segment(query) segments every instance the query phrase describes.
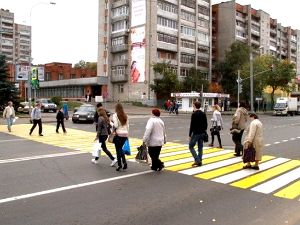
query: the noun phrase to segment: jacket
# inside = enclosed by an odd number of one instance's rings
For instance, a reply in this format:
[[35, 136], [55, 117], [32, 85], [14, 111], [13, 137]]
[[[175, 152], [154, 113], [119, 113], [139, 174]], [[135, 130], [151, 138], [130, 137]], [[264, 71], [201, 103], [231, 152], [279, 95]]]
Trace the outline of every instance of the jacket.
[[239, 107], [236, 111], [233, 117], [232, 122], [232, 126], [235, 127], [240, 130], [244, 130], [246, 129], [246, 125], [248, 112], [244, 107]]
[[[255, 159], [257, 160], [261, 160], [262, 158], [263, 140], [263, 126], [261, 122], [257, 119], [254, 119], [246, 129], [245, 131], [246, 135], [244, 141], [245, 144], [249, 141], [252, 143], [254, 148], [255, 148], [256, 154]], [[245, 145], [246, 148], [249, 147]]]
[[98, 117], [97, 130], [97, 137], [108, 135], [108, 129], [110, 129], [110, 124], [107, 124], [107, 123], [104, 118], [105, 117], [102, 116]]
[[6, 107], [5, 108], [3, 112], [3, 118], [6, 119], [10, 117], [10, 116], [15, 117], [15, 111], [13, 107], [8, 106]]
[[64, 116], [63, 112], [59, 111], [58, 112], [56, 116], [56, 119], [59, 121], [63, 121], [64, 120]]
[[129, 120], [127, 117], [127, 121], [125, 125], [122, 125], [120, 121], [117, 116], [117, 113], [114, 113], [113, 116], [113, 122], [115, 130], [115, 132], [116, 132], [118, 136], [127, 137], [128, 137], [129, 131]]
[[214, 110], [213, 114], [212, 119], [211, 121], [213, 122], [213, 126], [218, 126], [223, 127], [223, 120], [221, 114], [218, 110]]
[[34, 120], [38, 120], [41, 119], [41, 109], [40, 109], [37, 107], [36, 107], [32, 110], [31, 114], [31, 118]]
[[154, 116], [150, 118], [147, 123], [145, 132], [143, 137], [143, 141], [146, 145], [152, 147], [161, 146], [166, 143], [166, 135], [165, 131], [164, 122], [158, 117]]
[[206, 115], [203, 111], [199, 110], [197, 110], [192, 114], [191, 118], [189, 134], [189, 137], [193, 136], [191, 135], [196, 135], [203, 134], [206, 132], [208, 124], [207, 123], [207, 119]]

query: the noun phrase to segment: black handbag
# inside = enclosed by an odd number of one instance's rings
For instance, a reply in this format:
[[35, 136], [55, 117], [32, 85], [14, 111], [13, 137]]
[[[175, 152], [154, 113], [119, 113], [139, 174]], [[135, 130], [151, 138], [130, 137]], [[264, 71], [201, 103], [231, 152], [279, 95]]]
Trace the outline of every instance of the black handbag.
[[248, 148], [245, 148], [244, 151], [243, 156], [242, 158], [244, 163], [250, 162], [254, 162], [255, 160], [255, 148], [252, 146], [248, 146]]
[[211, 135], [215, 135], [220, 131], [219, 126], [212, 126], [214, 127], [210, 128]]
[[136, 161], [139, 162], [147, 162], [147, 149], [146, 145], [142, 144], [144, 145], [142, 145], [139, 147], [137, 147], [138, 152], [135, 158]]
[[203, 142], [208, 142], [209, 140], [209, 138], [207, 132], [205, 131], [203, 139]]

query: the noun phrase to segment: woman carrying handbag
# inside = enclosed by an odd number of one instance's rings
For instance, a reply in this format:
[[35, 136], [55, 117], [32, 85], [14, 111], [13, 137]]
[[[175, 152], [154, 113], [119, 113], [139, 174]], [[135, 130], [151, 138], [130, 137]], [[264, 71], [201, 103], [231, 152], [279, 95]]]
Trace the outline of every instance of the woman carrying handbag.
[[[122, 148], [124, 144], [128, 137], [129, 129], [129, 122], [128, 117], [124, 111], [123, 107], [121, 103], [117, 103], [115, 107], [115, 113], [113, 116], [114, 129], [115, 129], [113, 133], [115, 134], [114, 141], [115, 146], [116, 150], [118, 163], [118, 168], [117, 166], [116, 171], [120, 171], [121, 169], [126, 170], [128, 166], [127, 165], [126, 159]], [[122, 165], [122, 161], [123, 163], [123, 168]]]
[[211, 144], [208, 145], [211, 147], [215, 146], [214, 145], [214, 136], [216, 135], [218, 139], [219, 145], [217, 148], [222, 148], [222, 145], [220, 136], [220, 132], [221, 128], [223, 131], [223, 122], [222, 117], [220, 111], [221, 110], [219, 106], [220, 105], [215, 105], [212, 107], [213, 111], [213, 115], [211, 120], [212, 122], [212, 128], [210, 129], [212, 138], [212, 140]]

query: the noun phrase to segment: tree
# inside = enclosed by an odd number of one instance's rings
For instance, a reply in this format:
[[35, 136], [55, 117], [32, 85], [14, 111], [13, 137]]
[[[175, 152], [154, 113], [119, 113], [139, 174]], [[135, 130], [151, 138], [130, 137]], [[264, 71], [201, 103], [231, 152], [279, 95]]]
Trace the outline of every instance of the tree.
[[157, 77], [153, 79], [154, 83], [149, 85], [150, 89], [156, 93], [157, 97], [157, 99], [161, 99], [170, 98], [170, 94], [173, 92], [179, 92], [177, 91], [181, 89], [179, 80], [178, 82], [177, 76], [171, 68], [170, 70], [170, 63], [163, 62], [161, 63], [153, 63], [152, 67], [157, 76]]
[[84, 60], [80, 60], [79, 62], [74, 65], [74, 67], [79, 67], [83, 69], [97, 69], [97, 62], [85, 62]]
[[242, 69], [245, 63], [249, 62], [250, 50], [249, 46], [243, 43], [236, 41], [231, 44], [230, 49], [229, 51], [226, 51], [225, 55], [225, 59], [221, 61], [216, 65], [216, 69], [217, 73], [221, 80], [220, 80], [219, 84], [221, 84], [225, 92], [231, 95], [237, 96], [237, 84], [236, 80], [238, 76], [238, 70]]
[[11, 78], [8, 73], [8, 66], [6, 63], [6, 58], [4, 55], [0, 55], [0, 105], [8, 104], [7, 103], [8, 101], [12, 101], [15, 102], [17, 101], [19, 92], [15, 86], [14, 82], [10, 82], [9, 79]]
[[180, 89], [184, 92], [188, 92], [193, 91], [200, 92], [202, 89], [202, 84], [203, 86], [203, 91], [206, 92], [208, 91], [209, 87], [209, 83], [205, 78], [205, 74], [204, 74], [199, 70], [198, 70], [195, 68], [191, 68], [188, 72], [188, 73], [186, 77], [182, 83], [182, 88]]

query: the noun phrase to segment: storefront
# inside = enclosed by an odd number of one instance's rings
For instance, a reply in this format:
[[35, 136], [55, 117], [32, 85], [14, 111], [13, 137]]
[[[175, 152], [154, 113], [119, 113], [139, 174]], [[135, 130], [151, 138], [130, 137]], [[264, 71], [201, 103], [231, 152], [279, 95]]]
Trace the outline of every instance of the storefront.
[[189, 93], [171, 93], [171, 97], [175, 97], [180, 106], [179, 111], [184, 112], [192, 112], [193, 110], [193, 102], [196, 101], [200, 101], [201, 103], [201, 110], [206, 111], [204, 112], [212, 111], [212, 106], [216, 104], [217, 104], [221, 107], [223, 111], [228, 109], [229, 104], [230, 106], [229, 99], [230, 95], [228, 94], [216, 93], [202, 93], [202, 95], [198, 92], [193, 92]]

